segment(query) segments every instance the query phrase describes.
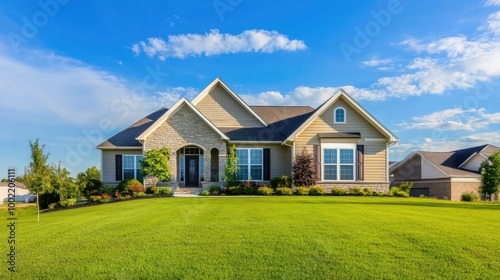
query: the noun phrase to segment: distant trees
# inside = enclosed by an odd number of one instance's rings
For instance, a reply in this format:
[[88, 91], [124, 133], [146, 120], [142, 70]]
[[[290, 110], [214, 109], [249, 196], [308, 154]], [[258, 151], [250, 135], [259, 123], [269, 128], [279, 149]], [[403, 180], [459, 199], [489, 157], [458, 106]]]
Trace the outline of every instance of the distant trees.
[[482, 183], [480, 188], [480, 192], [487, 198], [491, 201], [492, 194], [496, 194], [499, 192], [500, 176], [500, 152], [498, 151], [489, 156], [487, 160], [483, 161], [480, 166], [479, 171], [481, 174], [481, 179]]

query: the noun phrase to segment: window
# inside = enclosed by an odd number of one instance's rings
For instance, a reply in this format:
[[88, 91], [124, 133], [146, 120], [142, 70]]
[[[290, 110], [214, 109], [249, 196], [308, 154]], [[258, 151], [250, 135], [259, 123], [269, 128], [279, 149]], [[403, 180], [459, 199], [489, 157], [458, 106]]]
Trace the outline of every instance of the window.
[[355, 177], [354, 170], [355, 158], [355, 154], [356, 144], [327, 144], [323, 146], [323, 180], [342, 181], [353, 181]]
[[236, 148], [236, 156], [238, 159], [237, 165], [238, 167], [238, 180], [244, 180], [263, 181], [263, 149], [257, 148]]
[[345, 109], [341, 107], [339, 107], [334, 110], [334, 123], [346, 123]]
[[139, 162], [143, 158], [142, 155], [123, 155], [123, 179], [134, 179], [134, 178], [142, 182], [143, 178], [143, 177], [141, 173], [140, 174], [141, 166]]

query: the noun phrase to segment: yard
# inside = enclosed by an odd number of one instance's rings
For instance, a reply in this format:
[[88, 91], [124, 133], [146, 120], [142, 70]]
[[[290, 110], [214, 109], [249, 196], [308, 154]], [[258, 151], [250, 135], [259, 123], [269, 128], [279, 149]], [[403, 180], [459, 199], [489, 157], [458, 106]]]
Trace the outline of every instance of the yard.
[[[165, 198], [136, 200], [41, 214], [40, 222], [36, 223], [35, 211], [31, 208], [19, 209], [16, 233], [16, 273], [8, 273], [6, 261], [2, 261], [1, 279], [116, 279], [344, 279], [348, 278], [375, 279], [422, 279], [443, 278], [466, 279], [500, 279], [500, 242], [499, 238], [500, 204], [477, 204], [413, 198], [362, 197], [233, 197]], [[1, 252], [4, 260], [8, 249], [7, 238], [2, 238]], [[9, 236], [4, 224], [0, 232], [3, 237]], [[6, 211], [2, 209], [1, 216], [6, 225]]]

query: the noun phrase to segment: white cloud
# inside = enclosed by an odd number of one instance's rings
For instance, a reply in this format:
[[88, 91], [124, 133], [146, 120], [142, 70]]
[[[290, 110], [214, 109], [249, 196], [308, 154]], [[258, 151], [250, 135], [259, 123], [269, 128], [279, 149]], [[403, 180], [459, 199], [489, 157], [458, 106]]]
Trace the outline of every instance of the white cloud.
[[413, 117], [411, 122], [409, 123], [404, 122], [399, 125], [406, 129], [430, 129], [444, 131], [476, 131], [487, 127], [493, 124], [500, 124], [500, 113], [486, 113], [485, 108], [477, 109], [472, 109], [466, 110], [459, 108], [454, 108], [452, 109], [448, 109], [421, 116]]
[[360, 89], [353, 86], [333, 87], [317, 87], [299, 86], [290, 92], [283, 94], [277, 91], [268, 91], [260, 93], [256, 95], [246, 94], [239, 94], [249, 105], [306, 105], [316, 108], [336, 93], [342, 88], [347, 93], [357, 100], [369, 100], [374, 101], [383, 100], [385, 97], [383, 93], [370, 91], [365, 89]]
[[496, 132], [484, 132], [486, 133], [481, 133], [464, 136], [459, 139], [460, 142], [472, 142], [477, 144], [478, 143], [486, 143], [490, 144], [499, 143], [500, 139], [500, 133]]
[[496, 35], [499, 35], [500, 33], [500, 11], [497, 12], [489, 15], [488, 18], [487, 22], [480, 27], [479, 29], [482, 30], [486, 30]]
[[389, 64], [393, 62], [392, 59], [386, 58], [388, 59], [378, 59], [374, 58], [374, 59], [366, 61], [363, 61], [362, 63], [367, 66], [372, 67], [380, 66], [381, 65], [385, 65]]
[[156, 92], [156, 96], [151, 97], [150, 105], [151, 104], [153, 108], [159, 108], [163, 107], [168, 108], [172, 107], [173, 105], [183, 97], [185, 97], [190, 100], [194, 98], [199, 92], [195, 89], [190, 87], [189, 88], [181, 87], [170, 87], [160, 92]]
[[281, 34], [276, 31], [260, 30], [246, 30], [239, 34], [235, 35], [225, 33], [221, 33], [216, 29], [212, 29], [209, 33], [201, 34], [192, 34], [170, 35], [166, 41], [160, 38], [148, 38], [147, 42], [142, 41], [133, 45], [132, 50], [137, 56], [141, 51], [150, 57], [158, 56], [159, 59], [164, 60], [168, 58], [185, 58], [191, 56], [210, 56], [224, 54], [257, 52], [270, 53], [278, 51], [294, 51], [303, 50], [307, 48], [303, 40], [291, 40], [285, 35]]
[[487, 0], [485, 4], [487, 6], [500, 6], [500, 0]]

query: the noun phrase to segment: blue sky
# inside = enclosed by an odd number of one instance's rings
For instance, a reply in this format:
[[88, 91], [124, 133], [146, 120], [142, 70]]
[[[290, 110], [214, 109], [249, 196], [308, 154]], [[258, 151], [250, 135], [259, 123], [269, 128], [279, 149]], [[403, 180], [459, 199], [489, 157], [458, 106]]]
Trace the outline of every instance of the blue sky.
[[0, 18], [0, 177], [7, 177], [7, 168], [15, 166], [20, 174], [30, 161], [29, 140], [40, 139], [50, 154], [49, 162], [60, 162], [72, 171], [72, 175], [94, 165], [100, 166], [100, 153], [94, 146], [139, 119], [162, 106], [168, 107], [184, 96], [192, 98], [215, 78], [220, 77], [251, 105], [310, 105], [315, 107], [342, 87], [401, 139], [391, 150], [391, 160], [400, 160], [413, 150], [445, 151], [487, 143], [500, 145], [500, 0], [422, 1], [399, 0], [375, 1], [252, 1], [238, 0], [194, 1], [98, 1], [42, 0], [38, 1], [0, 1]]

